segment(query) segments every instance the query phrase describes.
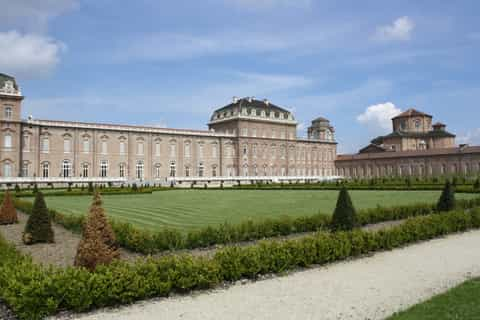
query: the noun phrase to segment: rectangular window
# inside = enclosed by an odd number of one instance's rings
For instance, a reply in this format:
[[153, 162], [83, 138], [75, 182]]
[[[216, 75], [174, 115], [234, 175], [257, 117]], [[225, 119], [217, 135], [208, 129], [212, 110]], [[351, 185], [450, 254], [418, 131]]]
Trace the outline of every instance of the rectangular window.
[[83, 152], [85, 153], [89, 153], [90, 149], [90, 145], [88, 137], [87, 139], [86, 137], [83, 141]]
[[123, 164], [120, 164], [119, 169], [119, 176], [122, 178], [126, 177], [125, 176], [125, 164], [121, 163]]
[[22, 166], [22, 177], [28, 177], [28, 163], [24, 163]]
[[176, 156], [176, 145], [174, 144], [170, 144], [170, 156], [171, 158], [175, 158]]
[[3, 170], [4, 168], [3, 172], [4, 171], [3, 173], [4, 177], [11, 177], [12, 175], [12, 171], [11, 164], [9, 163], [4, 163]]
[[124, 155], [126, 152], [126, 143], [124, 141], [120, 141], [119, 147], [119, 151], [121, 155]]
[[160, 155], [160, 144], [158, 141], [155, 145], [155, 154], [158, 158]]
[[108, 164], [107, 160], [101, 160], [100, 163], [100, 177], [107, 177], [108, 168]]
[[137, 146], [137, 155], [144, 155], [144, 146], [143, 142], [139, 142]]
[[6, 134], [4, 137], [4, 148], [10, 149], [11, 147], [12, 149], [12, 136], [10, 134]]
[[23, 138], [23, 151], [28, 152], [30, 151], [30, 136], [28, 135], [24, 135]]
[[48, 163], [44, 163], [43, 165], [42, 163], [42, 177], [47, 178], [49, 177], [49, 165]]
[[204, 156], [204, 144], [202, 143], [198, 145], [198, 155], [201, 160]]
[[191, 158], [191, 150], [190, 143], [187, 143], [185, 146], [185, 151], [184, 149], [185, 157], [189, 158], [190, 156]]
[[242, 134], [243, 136], [247, 136], [248, 134], [248, 129], [247, 128], [243, 128], [242, 130]]
[[12, 118], [12, 107], [10, 106], [5, 106], [5, 119], [9, 120], [10, 119]]
[[101, 153], [103, 154], [107, 154], [107, 141], [102, 141], [101, 146]]
[[88, 177], [89, 175], [89, 168], [88, 164], [83, 164], [82, 169], [82, 176], [84, 177]]
[[254, 128], [252, 130], [252, 137], [256, 137], [257, 135], [257, 130], [258, 129]]
[[212, 156], [213, 158], [217, 158], [218, 154], [218, 149], [217, 144], [213, 144], [212, 147]]
[[70, 153], [71, 151], [71, 140], [69, 139], [64, 139], [64, 153]]

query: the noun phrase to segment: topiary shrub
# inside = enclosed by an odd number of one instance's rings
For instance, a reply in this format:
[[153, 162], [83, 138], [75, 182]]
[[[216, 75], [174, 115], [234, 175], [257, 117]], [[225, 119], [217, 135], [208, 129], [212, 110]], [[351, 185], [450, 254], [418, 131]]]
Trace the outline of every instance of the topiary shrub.
[[0, 225], [13, 224], [17, 223], [18, 221], [17, 212], [15, 207], [11, 196], [9, 191], [7, 191], [4, 197], [2, 205], [0, 209]]
[[84, 267], [89, 270], [94, 271], [98, 265], [110, 264], [113, 260], [119, 257], [118, 247], [116, 243], [115, 235], [102, 207], [102, 201], [99, 193], [95, 192], [90, 210], [84, 225], [82, 238], [77, 249], [74, 265]]
[[340, 231], [351, 230], [357, 226], [357, 218], [356, 211], [352, 203], [350, 196], [346, 187], [342, 187], [339, 194], [337, 201], [336, 207], [332, 217], [331, 226], [332, 231]]
[[473, 189], [477, 191], [479, 191], [480, 189], [480, 178], [477, 178], [474, 183], [473, 185]]
[[453, 187], [451, 183], [447, 180], [441, 195], [438, 201], [437, 206], [437, 211], [441, 212], [450, 211], [454, 209], [455, 207], [455, 196]]
[[35, 183], [33, 188], [33, 192], [34, 194], [38, 193], [38, 187], [36, 183]]
[[28, 245], [39, 243], [54, 243], [54, 233], [52, 228], [51, 219], [50, 215], [48, 210], [42, 193], [37, 191], [35, 198], [31, 214], [26, 224], [24, 233], [23, 234], [23, 242]]
[[93, 184], [94, 183], [90, 182], [88, 184], [88, 191], [89, 193], [93, 193], [94, 191]]
[[15, 193], [20, 193], [21, 191], [20, 186], [17, 184], [15, 184]]

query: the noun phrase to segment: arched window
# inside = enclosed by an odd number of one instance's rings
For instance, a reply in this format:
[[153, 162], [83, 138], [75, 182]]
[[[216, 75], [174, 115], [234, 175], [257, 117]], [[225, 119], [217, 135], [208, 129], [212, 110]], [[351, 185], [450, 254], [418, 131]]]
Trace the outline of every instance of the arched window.
[[48, 162], [46, 162], [42, 164], [42, 177], [44, 178], [48, 178], [49, 176], [49, 167], [50, 167]]
[[4, 148], [12, 148], [12, 137], [10, 133], [6, 133], [8, 134], [5, 134], [4, 139]]
[[119, 177], [124, 178], [126, 174], [125, 175], [126, 171], [126, 165], [123, 163], [122, 162], [119, 166]]
[[136, 178], [140, 180], [143, 180], [144, 178], [144, 162], [142, 161], [137, 161], [136, 166]]
[[89, 165], [86, 163], [85, 162], [82, 166], [82, 176], [84, 177], [88, 177], [89, 175]]
[[107, 177], [108, 175], [108, 161], [106, 160], [101, 160], [100, 163], [100, 177]]
[[203, 177], [204, 175], [204, 166], [202, 162], [200, 162], [198, 168], [198, 175], [199, 177]]
[[12, 175], [12, 166], [9, 162], [5, 162], [3, 166], [3, 176], [6, 177], [11, 177]]
[[12, 107], [10, 106], [6, 106], [4, 112], [5, 119], [7, 119], [7, 120], [12, 118]]
[[70, 160], [63, 160], [62, 165], [62, 176], [65, 177], [70, 177], [71, 175], [71, 168], [72, 168]]
[[175, 177], [176, 173], [176, 166], [175, 162], [172, 161], [170, 164], [170, 177]]

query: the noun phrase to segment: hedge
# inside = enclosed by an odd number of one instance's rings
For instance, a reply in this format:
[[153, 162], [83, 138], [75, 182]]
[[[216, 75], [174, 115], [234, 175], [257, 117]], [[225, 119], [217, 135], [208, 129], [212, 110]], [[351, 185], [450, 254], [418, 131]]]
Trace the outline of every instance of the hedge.
[[243, 278], [254, 279], [263, 274], [280, 273], [298, 268], [335, 262], [382, 250], [388, 250], [412, 243], [480, 227], [480, 210], [478, 208], [468, 211], [455, 211], [412, 218], [400, 225], [386, 230], [375, 232], [367, 232], [359, 230], [334, 233], [322, 232], [296, 240], [274, 241], [263, 241], [259, 244], [245, 247], [234, 246], [221, 249], [212, 258], [198, 257], [187, 255], [140, 259], [133, 263], [119, 261], [109, 266], [99, 266], [95, 272], [90, 272], [85, 269], [71, 267], [64, 269], [46, 268], [32, 262], [31, 258], [20, 254], [4, 240], [0, 238], [0, 297], [23, 319], [39, 319], [62, 310], [83, 311], [101, 307], [130, 303], [142, 299], [167, 296], [175, 292], [187, 292], [191, 290], [211, 288], [225, 281], [233, 281]]

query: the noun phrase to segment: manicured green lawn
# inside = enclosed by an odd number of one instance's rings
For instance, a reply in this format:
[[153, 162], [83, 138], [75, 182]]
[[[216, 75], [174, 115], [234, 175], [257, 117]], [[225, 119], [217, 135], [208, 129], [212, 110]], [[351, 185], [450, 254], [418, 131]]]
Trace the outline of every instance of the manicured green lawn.
[[[167, 226], [183, 230], [201, 227], [207, 225], [216, 225], [224, 222], [237, 223], [250, 219], [260, 219], [284, 215], [295, 216], [313, 215], [319, 212], [331, 214], [335, 206], [338, 191], [301, 190], [194, 190], [188, 189], [156, 192], [152, 194], [124, 195], [104, 195], [104, 206], [108, 215], [129, 222], [141, 227], [156, 229]], [[380, 206], [391, 206], [418, 203], [435, 203], [440, 195], [440, 191], [351, 191], [352, 198], [357, 209]], [[91, 198], [86, 196], [51, 197], [46, 196], [46, 202], [49, 207], [67, 214], [86, 214]], [[456, 195], [461, 198], [470, 198], [475, 196], [474, 195]]]
[[466, 282], [459, 286], [450, 290], [446, 294], [439, 295], [426, 302], [417, 305], [388, 319], [389, 320], [467, 320], [480, 319], [480, 279], [475, 279]]

